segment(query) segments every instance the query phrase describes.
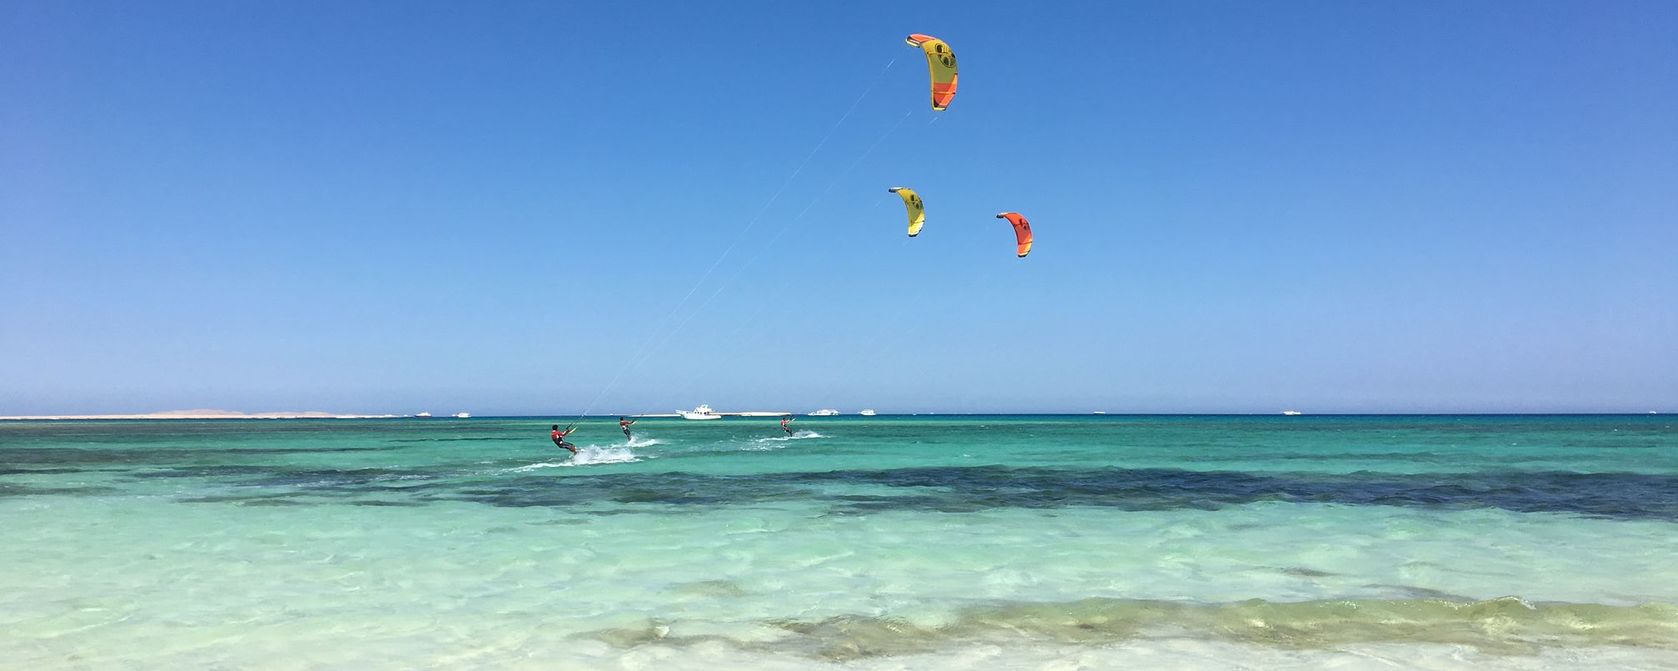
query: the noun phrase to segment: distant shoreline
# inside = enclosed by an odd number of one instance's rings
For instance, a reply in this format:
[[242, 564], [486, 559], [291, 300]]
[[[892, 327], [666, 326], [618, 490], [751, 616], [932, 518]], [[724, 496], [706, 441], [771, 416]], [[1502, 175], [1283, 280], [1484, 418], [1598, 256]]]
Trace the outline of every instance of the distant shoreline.
[[166, 420], [170, 419], [193, 420], [222, 419], [367, 419], [400, 418], [405, 415], [342, 414], [319, 411], [294, 411], [247, 413], [235, 411], [209, 410], [184, 410], [148, 413], [61, 415], [0, 416], [0, 420], [31, 421], [123, 420]]

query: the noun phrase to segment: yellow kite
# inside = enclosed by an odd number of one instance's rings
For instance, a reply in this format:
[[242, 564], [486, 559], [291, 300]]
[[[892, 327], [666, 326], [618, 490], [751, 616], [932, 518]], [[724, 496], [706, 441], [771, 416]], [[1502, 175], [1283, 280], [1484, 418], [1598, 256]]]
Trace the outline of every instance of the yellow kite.
[[906, 187], [892, 187], [888, 190], [900, 196], [904, 203], [908, 219], [908, 235], [912, 237], [917, 236], [925, 222], [924, 204], [916, 192]]

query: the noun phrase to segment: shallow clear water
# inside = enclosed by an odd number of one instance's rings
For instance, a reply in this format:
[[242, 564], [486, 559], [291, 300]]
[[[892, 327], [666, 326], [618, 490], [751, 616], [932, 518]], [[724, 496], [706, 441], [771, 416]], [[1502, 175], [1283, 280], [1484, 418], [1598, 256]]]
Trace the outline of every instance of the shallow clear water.
[[1334, 668], [1678, 668], [1678, 431], [1667, 416], [1458, 417], [890, 417], [799, 419], [800, 436], [787, 440], [771, 420], [642, 420], [630, 446], [610, 421], [586, 423], [573, 440], [584, 450], [575, 460], [547, 442], [548, 419], [0, 422], [0, 658], [13, 668], [414, 667], [646, 668]]

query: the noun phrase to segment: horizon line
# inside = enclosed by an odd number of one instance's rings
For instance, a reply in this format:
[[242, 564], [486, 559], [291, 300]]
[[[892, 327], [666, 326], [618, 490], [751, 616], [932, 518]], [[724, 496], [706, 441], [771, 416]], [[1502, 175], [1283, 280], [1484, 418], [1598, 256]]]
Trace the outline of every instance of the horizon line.
[[[860, 414], [856, 413], [814, 417], [803, 413], [758, 417], [725, 417], [726, 420], [771, 420], [782, 416], [825, 419], [837, 418], [983, 417], [1272, 417], [1297, 419], [1311, 417], [1450, 417], [1597, 416], [1603, 417], [1658, 416], [1678, 413], [1652, 411], [1532, 411], [1510, 412], [1487, 411], [1399, 412], [1327, 412], [1292, 415], [1276, 412], [934, 412]], [[571, 418], [565, 421], [609, 420], [618, 417], [679, 420], [683, 418], [661, 413], [657, 416], [633, 413], [609, 413], [578, 415], [567, 413], [539, 414], [494, 414], [457, 417], [451, 414], [425, 417], [414, 415], [344, 413], [249, 413], [218, 416], [172, 416], [166, 413], [57, 414], [0, 416], [0, 422], [56, 421], [61, 422], [88, 421], [229, 421], [252, 420], [366, 420], [386, 421], [409, 420], [465, 421], [499, 419], [538, 419]]]

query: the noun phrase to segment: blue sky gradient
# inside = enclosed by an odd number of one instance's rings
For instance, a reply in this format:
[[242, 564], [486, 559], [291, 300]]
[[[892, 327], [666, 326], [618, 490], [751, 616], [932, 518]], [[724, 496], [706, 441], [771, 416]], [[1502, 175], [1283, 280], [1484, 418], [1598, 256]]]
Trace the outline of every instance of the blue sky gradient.
[[[193, 407], [498, 414], [663, 411], [704, 402], [726, 409], [878, 408], [882, 411], [1336, 412], [1678, 410], [1678, 2], [1171, 3], [852, 3], [62, 2], [0, 2], [0, 414], [143, 411]], [[960, 89], [948, 113], [928, 110], [924, 59], [902, 39], [912, 31], [946, 38], [960, 56]], [[908, 241], [892, 185], [914, 186], [929, 206], [925, 233]], [[1025, 212], [1039, 237], [1031, 258], [1016, 260], [1002, 210]]]

